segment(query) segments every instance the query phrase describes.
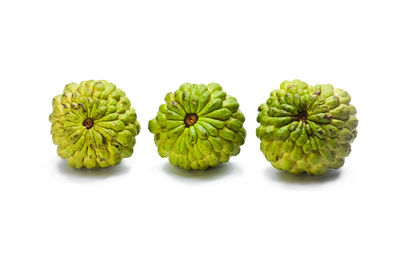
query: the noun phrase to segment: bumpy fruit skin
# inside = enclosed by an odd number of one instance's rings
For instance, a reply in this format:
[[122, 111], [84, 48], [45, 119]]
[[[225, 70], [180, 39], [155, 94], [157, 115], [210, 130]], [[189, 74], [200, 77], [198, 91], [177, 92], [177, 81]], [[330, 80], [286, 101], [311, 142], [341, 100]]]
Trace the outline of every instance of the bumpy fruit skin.
[[240, 146], [244, 144], [246, 133], [245, 129], [243, 128], [244, 116], [239, 109], [239, 105], [235, 98], [226, 94], [222, 89], [220, 85], [216, 83], [211, 83], [207, 85], [201, 84], [194, 84], [184, 83], [177, 91], [168, 93], [165, 97], [165, 104], [160, 105], [157, 117], [150, 121], [148, 127], [150, 132], [154, 134], [155, 143], [158, 148], [158, 152], [161, 157], [168, 157], [171, 164], [175, 166], [179, 166], [185, 169], [198, 169], [203, 170], [220, 164], [228, 161], [230, 157], [239, 154], [240, 150]]
[[260, 124], [256, 131], [256, 135], [261, 141], [260, 149], [275, 168], [295, 174], [305, 173], [317, 175], [321, 175], [327, 172], [329, 168], [339, 169], [344, 163], [344, 158], [348, 156], [351, 150], [350, 145], [357, 135], [357, 128], [356, 108], [350, 104], [350, 95], [342, 89], [335, 89], [331, 84], [325, 84], [312, 86], [299, 80], [285, 81], [280, 85], [280, 89], [272, 91], [267, 101], [259, 107], [259, 112], [257, 120]]
[[106, 167], [118, 164], [124, 158], [130, 157], [133, 152], [133, 148], [136, 142], [135, 137], [140, 131], [140, 126], [137, 120], [137, 116], [124, 92], [113, 84], [103, 80], [96, 81], [90, 80], [79, 83], [71, 83], [65, 86], [63, 94], [57, 96], [53, 98], [53, 111], [49, 118], [52, 124], [51, 131], [54, 144], [58, 145], [57, 152], [60, 157], [68, 160], [68, 164], [74, 168], [87, 168]]

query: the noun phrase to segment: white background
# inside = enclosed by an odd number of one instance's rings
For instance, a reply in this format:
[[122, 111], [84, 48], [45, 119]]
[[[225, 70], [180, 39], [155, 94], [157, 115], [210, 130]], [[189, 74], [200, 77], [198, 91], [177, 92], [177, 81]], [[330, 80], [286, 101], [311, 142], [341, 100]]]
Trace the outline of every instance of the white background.
[[[400, 21], [398, 1], [113, 1], [4, 1], [0, 1], [0, 88], [1, 92], [0, 151], [0, 266], [80, 267], [95, 266], [174, 266], [230, 266], [319, 266], [400, 266], [400, 230], [399, 119]], [[344, 167], [317, 180], [307, 176], [298, 178], [273, 169], [259, 150], [259, 141], [255, 136], [257, 108], [283, 80], [300, 78], [310, 84], [330, 83], [349, 92], [358, 111], [359, 133]], [[202, 172], [189, 172], [170, 166], [167, 160], [159, 157], [146, 123], [155, 115], [167, 92], [175, 90], [184, 82], [200, 83], [219, 82], [227, 92], [237, 98], [246, 117], [247, 140], [240, 154], [221, 167]], [[49, 132], [52, 97], [62, 92], [65, 84], [89, 79], [106, 79], [125, 91], [137, 111], [142, 128], [133, 155], [117, 167], [94, 171], [74, 170], [58, 157]]]

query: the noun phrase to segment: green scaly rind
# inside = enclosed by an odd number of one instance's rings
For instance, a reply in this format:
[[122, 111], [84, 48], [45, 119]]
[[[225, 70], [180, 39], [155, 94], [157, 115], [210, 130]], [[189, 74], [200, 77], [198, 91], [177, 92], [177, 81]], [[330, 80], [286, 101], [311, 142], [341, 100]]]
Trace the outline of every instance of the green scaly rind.
[[[243, 115], [239, 109], [239, 105], [234, 97], [227, 95], [219, 84], [215, 83], [211, 83], [207, 85], [201, 84], [194, 84], [184, 83], [178, 90], [173, 93], [168, 93], [165, 98], [165, 103], [160, 106], [157, 116], [152, 120], [149, 121], [148, 128], [150, 132], [154, 134], [154, 139], [155, 143], [158, 148], [158, 152], [161, 157], [168, 157], [171, 164], [186, 169], [197, 169], [204, 170], [228, 161], [230, 157], [239, 154], [241, 145], [243, 145], [246, 136], [246, 132], [243, 126], [245, 119]], [[195, 114], [199, 117], [197, 121], [193, 126], [186, 127], [184, 121], [187, 114]]]
[[[267, 101], [260, 106], [257, 120], [260, 124], [256, 131], [257, 137], [261, 140], [260, 149], [275, 168], [295, 174], [305, 173], [317, 175], [321, 175], [327, 172], [329, 168], [339, 169], [344, 163], [344, 158], [348, 156], [351, 150], [350, 145], [357, 136], [357, 125], [356, 110], [354, 106], [350, 104], [350, 95], [342, 89], [336, 89], [330, 84], [312, 86], [299, 80], [283, 81], [279, 89], [272, 91]], [[297, 118], [305, 110], [308, 114], [305, 122]]]
[[[54, 144], [58, 145], [57, 152], [61, 158], [68, 159], [68, 164], [74, 168], [87, 168], [106, 167], [118, 164], [124, 158], [130, 157], [133, 152], [133, 148], [136, 142], [135, 137], [140, 133], [140, 125], [137, 119], [136, 113], [125, 93], [113, 84], [103, 80], [96, 81], [90, 80], [79, 83], [71, 83], [65, 86], [63, 94], [57, 96], [53, 98], [53, 111], [49, 118], [50, 122], [52, 123], [51, 132]], [[93, 128], [87, 129], [82, 123], [88, 118], [93, 119]]]

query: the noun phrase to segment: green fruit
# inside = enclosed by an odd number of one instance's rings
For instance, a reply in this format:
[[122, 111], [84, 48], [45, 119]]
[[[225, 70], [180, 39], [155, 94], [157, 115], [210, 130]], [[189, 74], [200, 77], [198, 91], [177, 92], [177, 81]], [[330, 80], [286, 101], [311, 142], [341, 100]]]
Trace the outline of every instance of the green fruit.
[[344, 158], [348, 156], [351, 150], [350, 145], [357, 135], [357, 128], [356, 108], [350, 104], [350, 95], [342, 89], [336, 89], [330, 84], [312, 86], [299, 80], [284, 81], [277, 90], [272, 91], [267, 101], [259, 107], [259, 112], [257, 120], [260, 124], [256, 131], [256, 135], [261, 141], [260, 149], [275, 168], [297, 174], [305, 172], [309, 174], [321, 175], [327, 172], [329, 168], [339, 169], [344, 163]]
[[150, 121], [148, 127], [150, 132], [154, 134], [155, 143], [158, 148], [158, 152], [161, 157], [168, 157], [171, 164], [175, 166], [179, 166], [185, 169], [199, 169], [203, 170], [220, 164], [228, 161], [230, 157], [239, 154], [240, 150], [240, 146], [244, 144], [246, 132], [242, 125], [245, 120], [243, 115], [239, 109], [239, 105], [234, 97], [227, 95], [218, 83], [211, 83], [207, 85], [201, 84], [192, 84], [186, 83], [180, 86], [179, 90], [167, 94], [165, 98], [165, 104], [160, 105], [157, 117]]
[[54, 144], [58, 146], [57, 152], [60, 157], [68, 160], [68, 164], [74, 168], [84, 168], [107, 167], [120, 163], [122, 159], [132, 156], [134, 146], [136, 141], [135, 136], [139, 134], [140, 128], [136, 114], [124, 92], [113, 84], [102, 80], [96, 81], [90, 80], [79, 83], [71, 83], [65, 86], [63, 94], [57, 96], [52, 99], [53, 111], [49, 118], [52, 125], [51, 132]]

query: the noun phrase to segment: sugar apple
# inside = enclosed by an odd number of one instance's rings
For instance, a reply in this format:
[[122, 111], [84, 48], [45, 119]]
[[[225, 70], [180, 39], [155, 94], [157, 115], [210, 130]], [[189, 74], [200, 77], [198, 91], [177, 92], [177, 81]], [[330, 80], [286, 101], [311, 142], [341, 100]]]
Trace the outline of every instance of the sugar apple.
[[103, 80], [96, 81], [90, 80], [79, 83], [71, 83], [65, 86], [63, 93], [53, 98], [53, 111], [49, 118], [52, 124], [51, 131], [54, 144], [58, 145], [57, 152], [61, 158], [68, 159], [68, 164], [74, 168], [84, 168], [107, 167], [120, 163], [122, 158], [126, 158], [132, 155], [135, 142], [135, 137], [140, 131], [140, 126], [138, 122], [136, 113], [125, 93], [113, 84]]
[[321, 175], [327, 172], [329, 168], [339, 169], [344, 163], [344, 158], [348, 156], [351, 150], [350, 145], [357, 135], [357, 127], [356, 108], [350, 104], [350, 95], [344, 90], [335, 88], [329, 84], [324, 84], [312, 86], [299, 80], [284, 81], [277, 90], [272, 91], [267, 101], [260, 106], [257, 120], [260, 124], [256, 131], [256, 135], [261, 141], [260, 149], [275, 168], [295, 174], [305, 173], [317, 175]]
[[226, 94], [222, 89], [220, 85], [216, 83], [211, 83], [207, 85], [201, 84], [192, 84], [186, 83], [173, 93], [171, 92], [165, 96], [165, 104], [160, 105], [157, 117], [149, 121], [148, 127], [150, 132], [154, 134], [155, 143], [158, 148], [158, 152], [161, 157], [168, 157], [171, 164], [175, 166], [179, 166], [185, 169], [198, 169], [203, 170], [220, 164], [228, 161], [230, 157], [239, 154], [240, 150], [240, 146], [244, 144], [246, 132], [242, 125], [246, 118], [239, 109], [239, 104], [235, 98]]

